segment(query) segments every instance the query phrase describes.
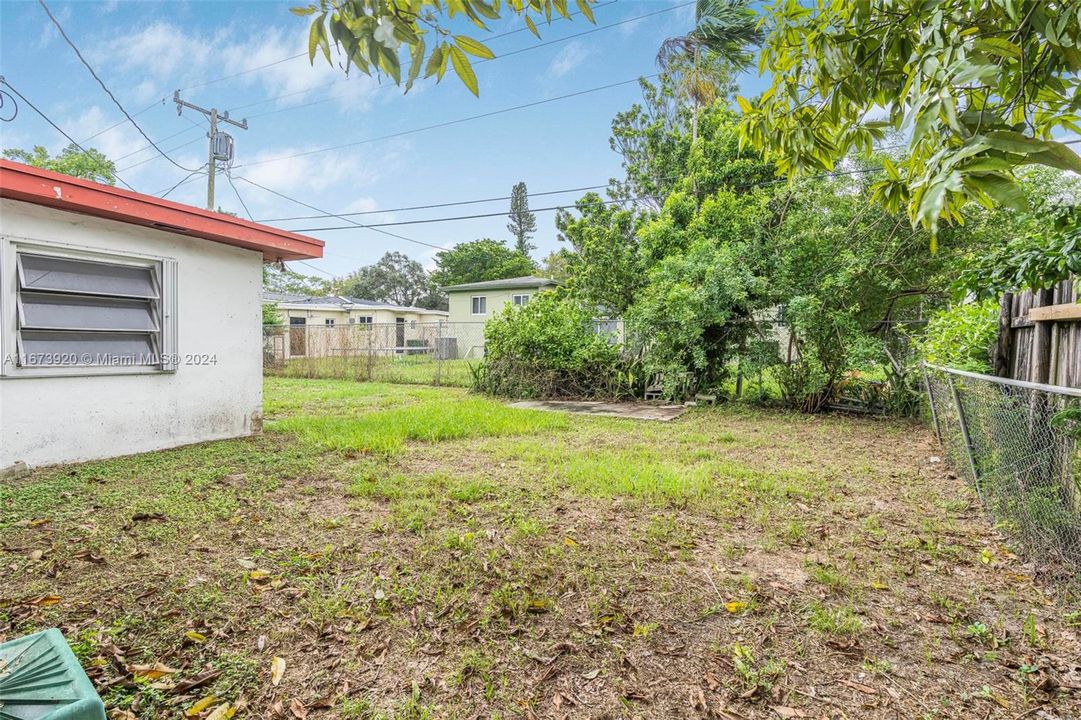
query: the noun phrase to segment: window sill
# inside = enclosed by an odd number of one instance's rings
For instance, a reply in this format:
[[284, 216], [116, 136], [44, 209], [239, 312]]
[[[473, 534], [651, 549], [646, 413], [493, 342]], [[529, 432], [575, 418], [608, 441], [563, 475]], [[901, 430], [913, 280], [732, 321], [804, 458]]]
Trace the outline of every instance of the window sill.
[[176, 370], [165, 370], [153, 367], [56, 367], [52, 368], [16, 368], [8, 369], [0, 373], [0, 381], [9, 380], [40, 378], [116, 376], [174, 375]]

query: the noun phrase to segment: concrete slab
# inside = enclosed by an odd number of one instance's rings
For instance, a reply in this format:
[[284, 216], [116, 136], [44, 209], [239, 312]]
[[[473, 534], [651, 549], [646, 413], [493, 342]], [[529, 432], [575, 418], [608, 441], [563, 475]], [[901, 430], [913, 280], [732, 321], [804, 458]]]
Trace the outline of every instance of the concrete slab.
[[667, 422], [679, 417], [688, 409], [682, 405], [660, 405], [644, 403], [625, 402], [577, 401], [522, 401], [510, 404], [511, 407], [592, 415]]

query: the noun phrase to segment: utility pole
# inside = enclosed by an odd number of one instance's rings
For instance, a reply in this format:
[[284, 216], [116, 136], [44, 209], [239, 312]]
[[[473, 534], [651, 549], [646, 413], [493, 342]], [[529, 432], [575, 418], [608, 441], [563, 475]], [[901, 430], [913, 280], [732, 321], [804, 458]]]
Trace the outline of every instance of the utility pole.
[[178, 117], [185, 107], [205, 115], [209, 120], [210, 124], [208, 150], [208, 165], [207, 210], [216, 210], [215, 199], [215, 177], [218, 161], [229, 163], [233, 160], [234, 152], [234, 144], [231, 136], [223, 132], [219, 133], [218, 126], [219, 121], [224, 122], [245, 130], [248, 129], [246, 118], [238, 122], [230, 118], [228, 110], [219, 116], [217, 108], [206, 109], [180, 99], [180, 90], [175, 90], [173, 99], [177, 106]]

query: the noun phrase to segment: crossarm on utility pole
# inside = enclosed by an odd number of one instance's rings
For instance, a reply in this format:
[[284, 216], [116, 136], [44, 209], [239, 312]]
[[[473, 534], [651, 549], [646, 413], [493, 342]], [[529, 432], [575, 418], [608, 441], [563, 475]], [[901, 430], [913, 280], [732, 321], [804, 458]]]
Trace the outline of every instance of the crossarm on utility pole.
[[218, 122], [224, 122], [242, 129], [248, 129], [246, 118], [239, 121], [231, 119], [227, 110], [219, 116], [217, 108], [204, 108], [181, 99], [179, 90], [175, 90], [173, 99], [177, 106], [178, 116], [184, 107], [205, 115], [209, 120], [210, 125], [208, 149], [208, 165], [207, 210], [215, 210], [215, 179], [217, 163], [217, 158], [215, 150], [215, 144], [218, 133]]

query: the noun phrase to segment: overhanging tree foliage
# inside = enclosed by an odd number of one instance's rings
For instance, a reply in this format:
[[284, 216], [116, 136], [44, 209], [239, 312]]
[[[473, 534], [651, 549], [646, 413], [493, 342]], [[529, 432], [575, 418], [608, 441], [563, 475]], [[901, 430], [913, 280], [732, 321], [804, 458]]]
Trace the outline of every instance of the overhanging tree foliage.
[[501, 20], [506, 14], [520, 16], [533, 34], [540, 38], [538, 22], [550, 23], [553, 17], [570, 18], [578, 13], [594, 23], [591, 5], [597, 0], [576, 0], [577, 12], [571, 11], [566, 0], [447, 0], [319, 0], [318, 4], [291, 8], [294, 14], [314, 17], [309, 30], [309, 57], [312, 63], [320, 52], [328, 63], [334, 64], [331, 48], [332, 43], [340, 56], [339, 64], [346, 73], [353, 67], [365, 74], [385, 75], [401, 86], [403, 77], [403, 64], [400, 56], [403, 46], [408, 56], [408, 68], [405, 73], [405, 88], [407, 92], [420, 74], [442, 80], [449, 66], [472, 93], [479, 96], [479, 86], [470, 56], [484, 60], [494, 59], [495, 55], [484, 43], [470, 36], [457, 33], [448, 25], [460, 16], [480, 30], [489, 33], [489, 23]]
[[968, 200], [1023, 209], [1026, 202], [1013, 174], [1020, 165], [1038, 164], [1081, 172], [1081, 157], [1054, 137], [1056, 133], [1078, 132], [1081, 93], [1081, 0], [1050, 2], [1043, 0], [835, 0], [810, 7], [798, 0], [779, 0], [767, 8], [764, 24], [768, 30], [758, 68], [771, 75], [772, 85], [756, 100], [740, 98], [745, 137], [788, 175], [832, 170], [853, 152], [865, 154], [892, 129], [907, 137], [903, 160], [886, 164], [886, 178], [875, 187], [875, 196], [891, 211], [906, 209], [911, 221], [935, 231], [940, 220], [963, 222], [961, 209]]
[[99, 151], [93, 148], [83, 150], [71, 143], [59, 155], [51, 156], [45, 147], [35, 146], [32, 151], [15, 148], [11, 148], [3, 150], [3, 156], [8, 159], [60, 173], [109, 185], [116, 185], [116, 165]]

